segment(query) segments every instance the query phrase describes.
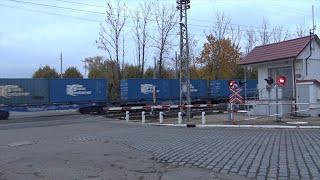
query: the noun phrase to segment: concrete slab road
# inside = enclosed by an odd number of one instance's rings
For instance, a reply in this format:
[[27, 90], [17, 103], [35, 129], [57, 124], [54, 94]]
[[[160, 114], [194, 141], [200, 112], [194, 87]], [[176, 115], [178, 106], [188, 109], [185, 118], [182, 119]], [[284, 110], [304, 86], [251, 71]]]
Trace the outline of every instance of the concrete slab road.
[[[59, 120], [56, 119], [47, 121], [42, 117], [41, 121], [35, 120], [32, 122], [6, 124], [0, 124], [0, 152], [0, 179], [19, 179], [23, 180], [46, 179], [119, 179], [168, 179], [166, 180], [177, 179], [236, 179], [243, 178], [238, 175], [230, 175], [213, 172], [205, 169], [190, 167], [184, 167], [166, 163], [161, 163], [157, 162], [151, 153], [140, 151], [124, 144], [117, 140], [118, 132], [140, 128], [144, 130], [146, 128], [133, 125], [128, 125], [112, 121], [106, 121], [103, 117], [89, 116], [84, 116], [80, 118], [77, 116], [60, 116]], [[110, 133], [115, 135], [109, 138], [104, 137], [105, 133]], [[43, 125], [47, 123], [47, 127]]]

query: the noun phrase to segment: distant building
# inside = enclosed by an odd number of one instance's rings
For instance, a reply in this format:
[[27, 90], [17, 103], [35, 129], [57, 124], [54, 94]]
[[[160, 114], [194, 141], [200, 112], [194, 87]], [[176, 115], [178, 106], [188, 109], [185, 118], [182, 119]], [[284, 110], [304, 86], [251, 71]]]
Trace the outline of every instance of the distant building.
[[[271, 77], [276, 81], [277, 76], [285, 76], [287, 79], [287, 83], [283, 88], [279, 88], [278, 95], [283, 105], [280, 106], [282, 113], [288, 113], [297, 111], [301, 114], [316, 116], [320, 114], [320, 65], [320, 41], [317, 35], [313, 35], [304, 37], [256, 47], [245, 57], [241, 60], [239, 64], [256, 68], [258, 71], [258, 79], [259, 101], [262, 102], [270, 103], [270, 99], [274, 102], [276, 93], [274, 87], [269, 93], [266, 88], [267, 82], [263, 79]], [[262, 114], [266, 114], [267, 106], [259, 106], [254, 109], [255, 113]], [[274, 109], [271, 109], [271, 113], [274, 113]], [[269, 112], [270, 114], [270, 104], [269, 107]]]

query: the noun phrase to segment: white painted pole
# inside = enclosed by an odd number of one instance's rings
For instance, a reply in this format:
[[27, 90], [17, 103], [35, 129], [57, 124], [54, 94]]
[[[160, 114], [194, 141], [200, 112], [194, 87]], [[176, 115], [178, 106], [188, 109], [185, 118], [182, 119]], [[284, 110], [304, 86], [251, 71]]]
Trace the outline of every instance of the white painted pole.
[[126, 117], [125, 115], [126, 122], [129, 122], [129, 111], [126, 111]]
[[142, 114], [142, 124], [146, 123], [145, 122], [145, 111], [143, 111]]
[[178, 124], [182, 124], [182, 112], [178, 112]]
[[202, 125], [205, 125], [206, 124], [206, 120], [205, 115], [207, 113], [203, 112], [202, 113]]
[[160, 124], [164, 123], [163, 122], [163, 112], [159, 112], [159, 116]]

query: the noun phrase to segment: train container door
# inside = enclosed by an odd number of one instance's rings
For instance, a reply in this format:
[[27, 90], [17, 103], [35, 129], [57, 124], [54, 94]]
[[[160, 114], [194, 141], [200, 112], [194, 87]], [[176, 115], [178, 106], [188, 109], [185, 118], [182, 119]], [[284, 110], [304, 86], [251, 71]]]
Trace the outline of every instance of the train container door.
[[[258, 96], [257, 87], [258, 81], [256, 80], [248, 80], [246, 84], [244, 85], [243, 86], [243, 93], [242, 91], [243, 97], [251, 98], [254, 98]], [[245, 95], [246, 92], [246, 97]]]
[[156, 82], [157, 98], [160, 101], [164, 101], [173, 100], [175, 98], [175, 94], [172, 90], [172, 86], [174, 82], [174, 80], [170, 79], [157, 79]]
[[128, 94], [129, 92], [129, 85], [128, 80], [121, 80], [120, 85], [120, 97], [122, 101], [129, 101], [130, 99]]
[[206, 98], [208, 95], [208, 88], [207, 81], [205, 80], [191, 80], [190, 83], [191, 98], [194, 99], [199, 99]]
[[210, 93], [211, 97], [215, 99], [216, 100], [225, 100], [230, 95], [230, 91], [227, 84], [229, 82], [226, 80], [214, 80], [210, 82]]

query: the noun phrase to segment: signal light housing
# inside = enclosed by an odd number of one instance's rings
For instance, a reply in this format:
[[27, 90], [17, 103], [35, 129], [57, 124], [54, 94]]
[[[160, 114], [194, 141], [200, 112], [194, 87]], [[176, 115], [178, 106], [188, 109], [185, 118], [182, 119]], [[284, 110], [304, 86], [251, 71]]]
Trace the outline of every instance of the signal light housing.
[[234, 88], [235, 85], [237, 85], [237, 82], [233, 80], [229, 80], [228, 83], [229, 88]]
[[280, 86], [284, 86], [287, 81], [287, 80], [285, 76], [281, 76], [277, 77], [277, 85]]
[[274, 79], [271, 77], [267, 77], [269, 78], [264, 79], [267, 83], [268, 85], [272, 85], [274, 83]]

